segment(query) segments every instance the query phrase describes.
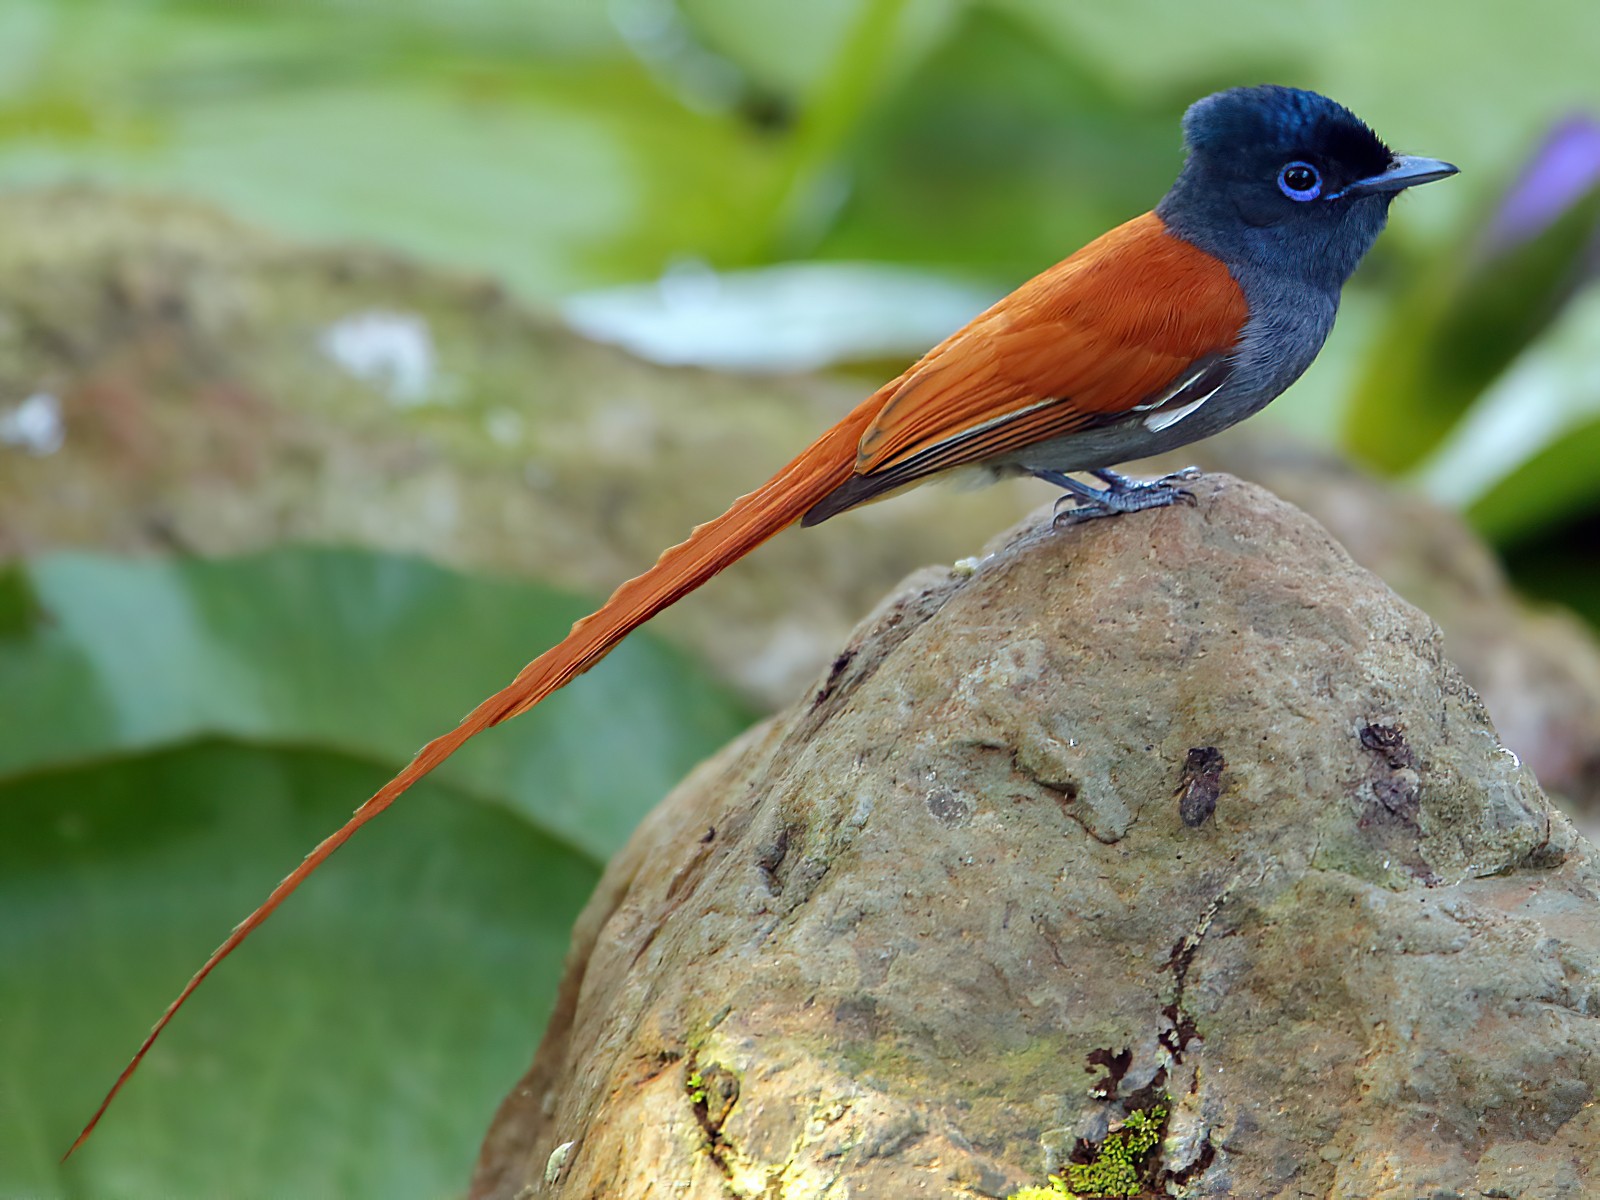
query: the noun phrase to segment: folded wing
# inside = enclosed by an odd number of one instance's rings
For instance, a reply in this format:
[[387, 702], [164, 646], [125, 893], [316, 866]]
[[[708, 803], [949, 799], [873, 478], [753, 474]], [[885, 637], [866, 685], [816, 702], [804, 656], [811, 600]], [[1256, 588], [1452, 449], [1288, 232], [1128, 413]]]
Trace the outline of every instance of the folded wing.
[[1241, 290], [1223, 264], [1168, 232], [1158, 216], [1147, 213], [1106, 234], [1018, 289], [939, 345], [883, 390], [884, 403], [859, 442], [855, 475], [807, 512], [805, 524], [813, 524], [859, 503], [949, 469], [1005, 458], [1015, 450], [1130, 414], [1161, 399], [1202, 368], [1212, 379], [1235, 345], [1249, 312]]

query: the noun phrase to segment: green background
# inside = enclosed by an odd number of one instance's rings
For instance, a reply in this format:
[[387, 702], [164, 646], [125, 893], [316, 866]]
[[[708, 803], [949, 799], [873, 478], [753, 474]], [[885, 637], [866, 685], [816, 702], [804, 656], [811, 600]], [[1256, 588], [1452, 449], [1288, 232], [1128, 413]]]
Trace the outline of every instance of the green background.
[[[1458, 505], [1497, 543], [1523, 587], [1599, 616], [1600, 305], [1580, 248], [1596, 244], [1593, 194], [1538, 239], [1495, 258], [1483, 241], [1499, 200], [1559, 120], [1600, 110], [1600, 8], [1589, 0], [1435, 3], [1066, 4], [1055, 0], [613, 0], [271, 0], [246, 6], [160, 0], [10, 0], [0, 8], [0, 187], [79, 181], [201, 198], [294, 238], [372, 241], [437, 265], [492, 273], [537, 307], [608, 298], [608, 289], [686, 270], [736, 272], [787, 263], [896, 265], [923, 282], [886, 309], [876, 370], [939, 334], [950, 295], [994, 295], [1157, 199], [1179, 164], [1177, 121], [1187, 102], [1218, 87], [1268, 80], [1322, 89], [1354, 107], [1399, 149], [1457, 161], [1462, 176], [1398, 203], [1391, 230], [1349, 289], [1340, 328], [1308, 377], [1263, 417]], [[159, 1008], [236, 919], [420, 744], [558, 636], [590, 603], [523, 581], [471, 577], [361, 548], [284, 547], [246, 558], [140, 560], [47, 551], [0, 567], [0, 1196], [448, 1196], [460, 1193], [493, 1107], [532, 1052], [573, 920], [606, 857], [685, 770], [753, 719], [748, 707], [648, 635], [636, 637], [582, 684], [476, 745], [350, 846], [198, 996], [87, 1150], [64, 1169], [55, 1161]], [[756, 274], [747, 293], [757, 310], [780, 285]], [[1539, 431], [1519, 441], [1497, 433], [1508, 419]], [[732, 336], [711, 320], [696, 344]]]

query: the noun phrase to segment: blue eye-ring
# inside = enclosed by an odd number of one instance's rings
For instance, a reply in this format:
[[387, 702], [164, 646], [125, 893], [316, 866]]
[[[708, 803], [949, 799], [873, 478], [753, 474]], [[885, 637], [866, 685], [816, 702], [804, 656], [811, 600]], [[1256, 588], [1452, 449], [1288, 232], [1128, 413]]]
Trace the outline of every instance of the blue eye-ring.
[[1308, 201], [1316, 199], [1322, 193], [1322, 179], [1320, 173], [1311, 164], [1301, 161], [1295, 161], [1289, 163], [1282, 168], [1277, 177], [1278, 186], [1285, 196], [1296, 201]]

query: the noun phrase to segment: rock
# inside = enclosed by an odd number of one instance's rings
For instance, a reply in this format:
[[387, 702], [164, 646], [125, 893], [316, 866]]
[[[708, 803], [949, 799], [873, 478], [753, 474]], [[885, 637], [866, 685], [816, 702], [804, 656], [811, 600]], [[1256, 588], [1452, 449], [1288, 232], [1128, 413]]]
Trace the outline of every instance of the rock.
[[1483, 699], [1503, 740], [1531, 766], [1542, 786], [1576, 815], [1587, 832], [1600, 831], [1600, 651], [1592, 631], [1570, 612], [1527, 604], [1516, 595], [1492, 551], [1461, 517], [1412, 492], [1382, 482], [1329, 453], [1243, 428], [1176, 456], [1258, 482], [1319, 520], [1358, 561], [1439, 622], [1447, 654]]
[[1249, 484], [1211, 475], [1195, 484], [1199, 505], [1052, 530], [1038, 517], [969, 573], [925, 569], [873, 613], [806, 697], [705, 764], [657, 809], [613, 863], [578, 927], [558, 1007], [532, 1068], [504, 1103], [483, 1147], [473, 1197], [1000, 1197], [1128, 1140], [1140, 1122], [1161, 1122], [1160, 1147], [1134, 1160], [1146, 1195], [1378, 1198], [1496, 1195], [1574, 1199], [1600, 1190], [1600, 861], [1498, 739], [1478, 698], [1442, 654], [1437, 627], [1358, 565], [1308, 517]]

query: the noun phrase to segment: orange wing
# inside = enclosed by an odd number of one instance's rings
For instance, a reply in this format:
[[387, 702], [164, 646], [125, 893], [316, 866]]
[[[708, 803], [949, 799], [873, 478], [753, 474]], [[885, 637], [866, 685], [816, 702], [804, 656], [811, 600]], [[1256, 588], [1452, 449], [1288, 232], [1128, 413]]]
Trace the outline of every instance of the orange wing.
[[[842, 489], [857, 503], [879, 490], [867, 484], [876, 475], [890, 488], [957, 466], [983, 461], [1129, 411], [1169, 387], [1200, 360], [1232, 350], [1249, 313], [1243, 294], [1223, 263], [1168, 232], [1160, 218], [1149, 212], [1114, 229], [1013, 292], [935, 348], [879, 393], [887, 400], [859, 442], [855, 479]], [[825, 503], [808, 523], [850, 506]]]

